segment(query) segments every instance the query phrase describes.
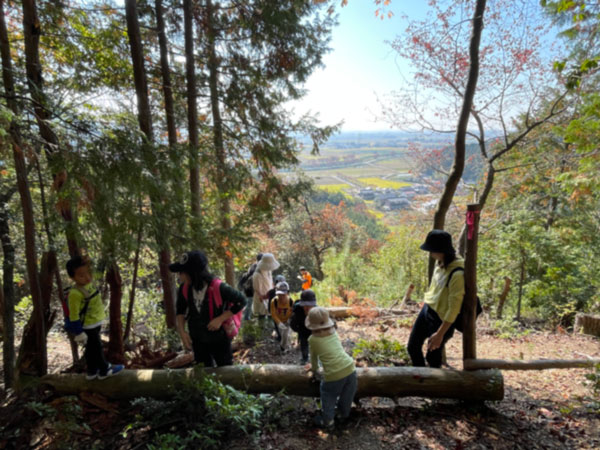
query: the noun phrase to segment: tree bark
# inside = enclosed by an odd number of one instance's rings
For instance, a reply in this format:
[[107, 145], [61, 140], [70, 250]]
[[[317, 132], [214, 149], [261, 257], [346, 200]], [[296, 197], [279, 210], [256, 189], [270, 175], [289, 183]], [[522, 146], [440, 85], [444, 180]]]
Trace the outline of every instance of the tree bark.
[[[188, 109], [189, 159], [190, 186], [191, 200], [191, 208], [192, 218], [199, 220], [201, 212], [201, 204], [200, 181], [198, 157], [198, 150], [199, 144], [198, 131], [197, 97], [194, 52], [194, 41], [192, 0], [183, 0], [184, 24], [184, 35], [186, 62], [187, 104]], [[192, 223], [193, 230], [197, 224]]]
[[518, 293], [517, 312], [516, 319], [520, 321], [523, 289], [525, 278], [525, 274], [526, 254], [524, 249], [521, 249], [521, 259], [520, 270], [519, 289]]
[[445, 224], [445, 217], [448, 210], [464, 169], [465, 153], [465, 143], [467, 127], [477, 83], [479, 71], [479, 48], [483, 24], [483, 16], [486, 4], [486, 0], [477, 0], [473, 20], [473, 25], [469, 47], [470, 67], [462, 105], [457, 127], [457, 131], [455, 139], [455, 154], [453, 166], [450, 174], [446, 182], [445, 187], [434, 216], [434, 222], [433, 224], [435, 229], [443, 229]]
[[491, 369], [514, 370], [535, 370], [556, 369], [583, 368], [592, 367], [600, 363], [600, 359], [576, 360], [532, 360], [528, 361], [514, 360], [475, 359], [464, 360], [464, 366], [465, 370], [487, 370]]
[[470, 204], [468, 207], [466, 224], [468, 229], [467, 234], [467, 241], [464, 265], [464, 273], [465, 293], [463, 301], [464, 305], [462, 309], [463, 313], [463, 360], [476, 358], [476, 332], [475, 334], [476, 322], [477, 288], [477, 252], [480, 208], [478, 204]]
[[[14, 309], [15, 304], [14, 283], [14, 275], [15, 253], [10, 236], [10, 231], [6, 206], [7, 208], [5, 197], [0, 202], [0, 237], [4, 257], [2, 267], [3, 274], [2, 279], [3, 311], [2, 310], [3, 328], [3, 357], [4, 377], [5, 389], [12, 388], [15, 380], [15, 338]], [[4, 20], [4, 14], [0, 7], [0, 20]]]
[[[49, 124], [50, 113], [48, 109], [43, 83], [42, 68], [39, 57], [39, 41], [41, 33], [40, 23], [35, 0], [23, 0], [23, 22], [26, 74], [28, 87], [33, 106], [34, 115], [43, 140], [46, 156], [51, 160], [55, 151], [59, 148], [59, 140]], [[79, 254], [79, 248], [76, 242], [72, 208], [69, 201], [60, 202], [61, 214], [66, 223], [65, 231], [70, 255], [74, 256]], [[53, 174], [55, 188], [60, 191], [67, 176], [64, 172], [60, 174]]]
[[[211, 0], [207, 0], [206, 5], [208, 50], [209, 85], [213, 123], [213, 142], [217, 167], [215, 172], [216, 176], [214, 180], [219, 194], [219, 202], [220, 220], [223, 233], [224, 236], [229, 236], [232, 225], [230, 216], [231, 212], [229, 197], [227, 194], [227, 173], [223, 135], [223, 124], [219, 104], [218, 81], [218, 74], [219, 66], [215, 47], [216, 37], [216, 31], [213, 23], [215, 14]], [[231, 285], [235, 285], [235, 270], [232, 253], [225, 240], [221, 244], [221, 248], [225, 270], [225, 278], [227, 283]]]
[[110, 322], [109, 339], [108, 354], [107, 356], [109, 361], [115, 363], [125, 363], [124, 352], [121, 313], [122, 287], [122, 281], [120, 276], [119, 269], [116, 263], [111, 263], [106, 274], [106, 281], [110, 289], [110, 299], [109, 310]]
[[[141, 130], [145, 136], [148, 145], [146, 151], [153, 151], [150, 144], [154, 143], [151, 114], [146, 75], [144, 65], [144, 58], [137, 12], [136, 0], [126, 0], [125, 4], [127, 25], [133, 69], [136, 94], [138, 106], [138, 119]], [[156, 228], [156, 239], [159, 250], [159, 268], [163, 289], [163, 300], [165, 308], [167, 328], [175, 328], [175, 319], [174, 290], [172, 278], [167, 268], [171, 258], [164, 228], [159, 222]], [[151, 208], [156, 217], [156, 205], [161, 203], [155, 194], [150, 194]]]
[[163, 5], [162, 0], [155, 0], [155, 6], [158, 38], [159, 42], [161, 71], [163, 82], [163, 91], [165, 106], [165, 112], [169, 146], [174, 147], [177, 143], [177, 136], [174, 109], [174, 105], [171, 81], [171, 78], [168, 55], [168, 43], [165, 30], [165, 25], [163, 13]]
[[[98, 393], [116, 399], [130, 399], [140, 397], [150, 397], [162, 399], [171, 398], [181, 382], [201, 376], [205, 373], [214, 373], [220, 381], [237, 389], [252, 393], [277, 393], [283, 391], [289, 395], [312, 397], [320, 397], [319, 384], [311, 381], [307, 372], [301, 366], [268, 364], [269, 365], [244, 365], [205, 369], [198, 368], [173, 370], [127, 370], [122, 374], [105, 380], [101, 383], [86, 381], [84, 374], [51, 374], [42, 378], [43, 383], [53, 386], [59, 395], [70, 395], [85, 391]], [[409, 367], [372, 367], [357, 369], [358, 381], [357, 398], [366, 397], [394, 397], [416, 396], [436, 398], [449, 398], [478, 401], [487, 400], [502, 400], [504, 392], [503, 378], [501, 372], [496, 370], [466, 372], [453, 370]]]
[[133, 271], [132, 281], [129, 300], [128, 311], [126, 319], [126, 323], [124, 335], [123, 339], [126, 343], [128, 340], [131, 328], [131, 324], [133, 317], [133, 310], [135, 299], [135, 293], [136, 289], [137, 279], [139, 264], [139, 260], [143, 227], [141, 225], [138, 232]]
[[508, 277], [504, 277], [504, 281], [505, 281], [503, 290], [499, 298], [497, 310], [497, 317], [498, 319], [502, 319], [503, 312], [503, 308], [508, 294], [510, 289], [511, 283], [511, 279]]
[[582, 333], [595, 336], [600, 337], [600, 315], [594, 315], [581, 313], [577, 313], [575, 319], [574, 332], [582, 332]]
[[[483, 25], [483, 16], [486, 4], [486, 0], [477, 0], [473, 18], [473, 25], [469, 48], [470, 67], [462, 105], [457, 126], [457, 130], [455, 140], [455, 152], [453, 165], [434, 215], [433, 226], [434, 229], [444, 229], [446, 215], [463, 172], [465, 160], [465, 147], [466, 133], [477, 83], [479, 72], [479, 48]], [[429, 263], [429, 280], [431, 280], [434, 267], [434, 261], [430, 256]]]

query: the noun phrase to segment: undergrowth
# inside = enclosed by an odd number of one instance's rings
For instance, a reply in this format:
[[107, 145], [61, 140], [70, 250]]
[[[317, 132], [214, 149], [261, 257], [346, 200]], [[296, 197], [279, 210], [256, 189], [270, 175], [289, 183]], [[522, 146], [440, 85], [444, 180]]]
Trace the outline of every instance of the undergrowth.
[[122, 433], [123, 437], [133, 430], [147, 427], [151, 430], [152, 442], [147, 445], [148, 449], [201, 448], [205, 449], [220, 448], [229, 437], [244, 434], [251, 440], [255, 440], [264, 428], [277, 422], [277, 418], [268, 412], [279, 410], [273, 405], [280, 400], [272, 395], [251, 395], [221, 383], [213, 375], [203, 375], [186, 382], [180, 387], [172, 400], [164, 401], [147, 398], [136, 399], [132, 402], [133, 406], [139, 409], [135, 422], [126, 426]]
[[357, 359], [361, 359], [366, 361], [371, 365], [400, 365], [408, 363], [410, 359], [405, 345], [395, 340], [388, 339], [382, 336], [380, 339], [372, 340], [359, 339], [353, 351], [353, 356]]

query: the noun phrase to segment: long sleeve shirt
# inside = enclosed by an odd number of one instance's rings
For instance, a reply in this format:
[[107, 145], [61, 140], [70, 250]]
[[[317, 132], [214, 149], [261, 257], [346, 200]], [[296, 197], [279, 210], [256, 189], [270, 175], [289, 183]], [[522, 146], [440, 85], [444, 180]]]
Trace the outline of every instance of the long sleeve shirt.
[[324, 381], [337, 381], [349, 375], [355, 371], [355, 364], [353, 358], [348, 355], [343, 348], [338, 335], [335, 331], [333, 334], [323, 337], [319, 337], [312, 335], [308, 338], [311, 363], [313, 371], [317, 370], [319, 360], [323, 368]]
[[270, 311], [272, 318], [277, 324], [281, 323], [285, 323], [291, 318], [293, 302], [289, 297], [285, 300], [281, 300], [279, 297], [275, 297], [271, 303]]
[[94, 287], [92, 282], [84, 286], [75, 286], [70, 289], [67, 301], [69, 308], [69, 321], [76, 321], [81, 320], [80, 314], [84, 306], [86, 297], [95, 293], [89, 301], [87, 310], [82, 321], [83, 329], [92, 329], [103, 324], [105, 317], [105, 310], [100, 293]]
[[464, 267], [464, 260], [461, 258], [457, 258], [445, 268], [436, 265], [432, 279], [428, 290], [424, 296], [424, 302], [436, 312], [443, 321], [453, 323], [460, 312], [465, 291], [464, 276], [464, 271], [455, 271], [448, 284], [448, 278], [453, 269], [460, 267]]

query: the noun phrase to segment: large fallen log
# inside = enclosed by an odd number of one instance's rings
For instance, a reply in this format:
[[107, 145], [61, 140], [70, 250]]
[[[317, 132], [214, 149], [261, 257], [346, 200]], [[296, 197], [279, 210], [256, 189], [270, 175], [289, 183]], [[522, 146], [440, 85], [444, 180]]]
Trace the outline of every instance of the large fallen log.
[[473, 359], [466, 359], [463, 363], [464, 370], [498, 369], [507, 370], [536, 370], [592, 367], [600, 363], [600, 359], [555, 360], [531, 360], [529, 361], [515, 360]]
[[[290, 395], [313, 397], [319, 397], [319, 385], [311, 379], [302, 366], [271, 364], [273, 365], [242, 365], [208, 369], [196, 368], [172, 370], [125, 370], [122, 374], [103, 380], [87, 381], [83, 374], [50, 374], [41, 378], [41, 382], [51, 386], [60, 394], [66, 395], [87, 392], [100, 393], [108, 397], [118, 399], [130, 399], [139, 397], [170, 398], [181, 383], [207, 373], [215, 374], [223, 383], [250, 393], [276, 393], [282, 391]], [[400, 397], [413, 396], [470, 400], [502, 400], [504, 392], [503, 378], [501, 372], [497, 370], [467, 372], [463, 371], [407, 367], [374, 367], [357, 369], [358, 381], [357, 397]]]

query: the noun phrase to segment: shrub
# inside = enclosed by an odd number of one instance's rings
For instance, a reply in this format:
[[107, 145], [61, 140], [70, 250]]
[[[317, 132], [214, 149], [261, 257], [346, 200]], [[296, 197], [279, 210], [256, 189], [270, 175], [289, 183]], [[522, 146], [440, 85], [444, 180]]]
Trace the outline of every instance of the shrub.
[[402, 365], [409, 362], [409, 357], [406, 346], [397, 341], [383, 337], [374, 341], [368, 341], [364, 339], [360, 339], [353, 351], [353, 356], [357, 359], [361, 359], [365, 360], [371, 365]]
[[164, 433], [156, 433], [152, 448], [156, 449], [177, 448], [218, 448], [226, 437], [241, 433], [251, 437], [261, 429], [264, 410], [267, 404], [268, 396], [254, 396], [237, 390], [220, 382], [212, 375], [201, 374], [196, 378], [181, 384], [172, 401], [165, 401], [143, 398], [134, 400], [132, 404], [140, 409], [136, 423], [129, 425], [124, 431], [125, 435], [131, 428], [163, 428], [172, 422], [173, 426]]

